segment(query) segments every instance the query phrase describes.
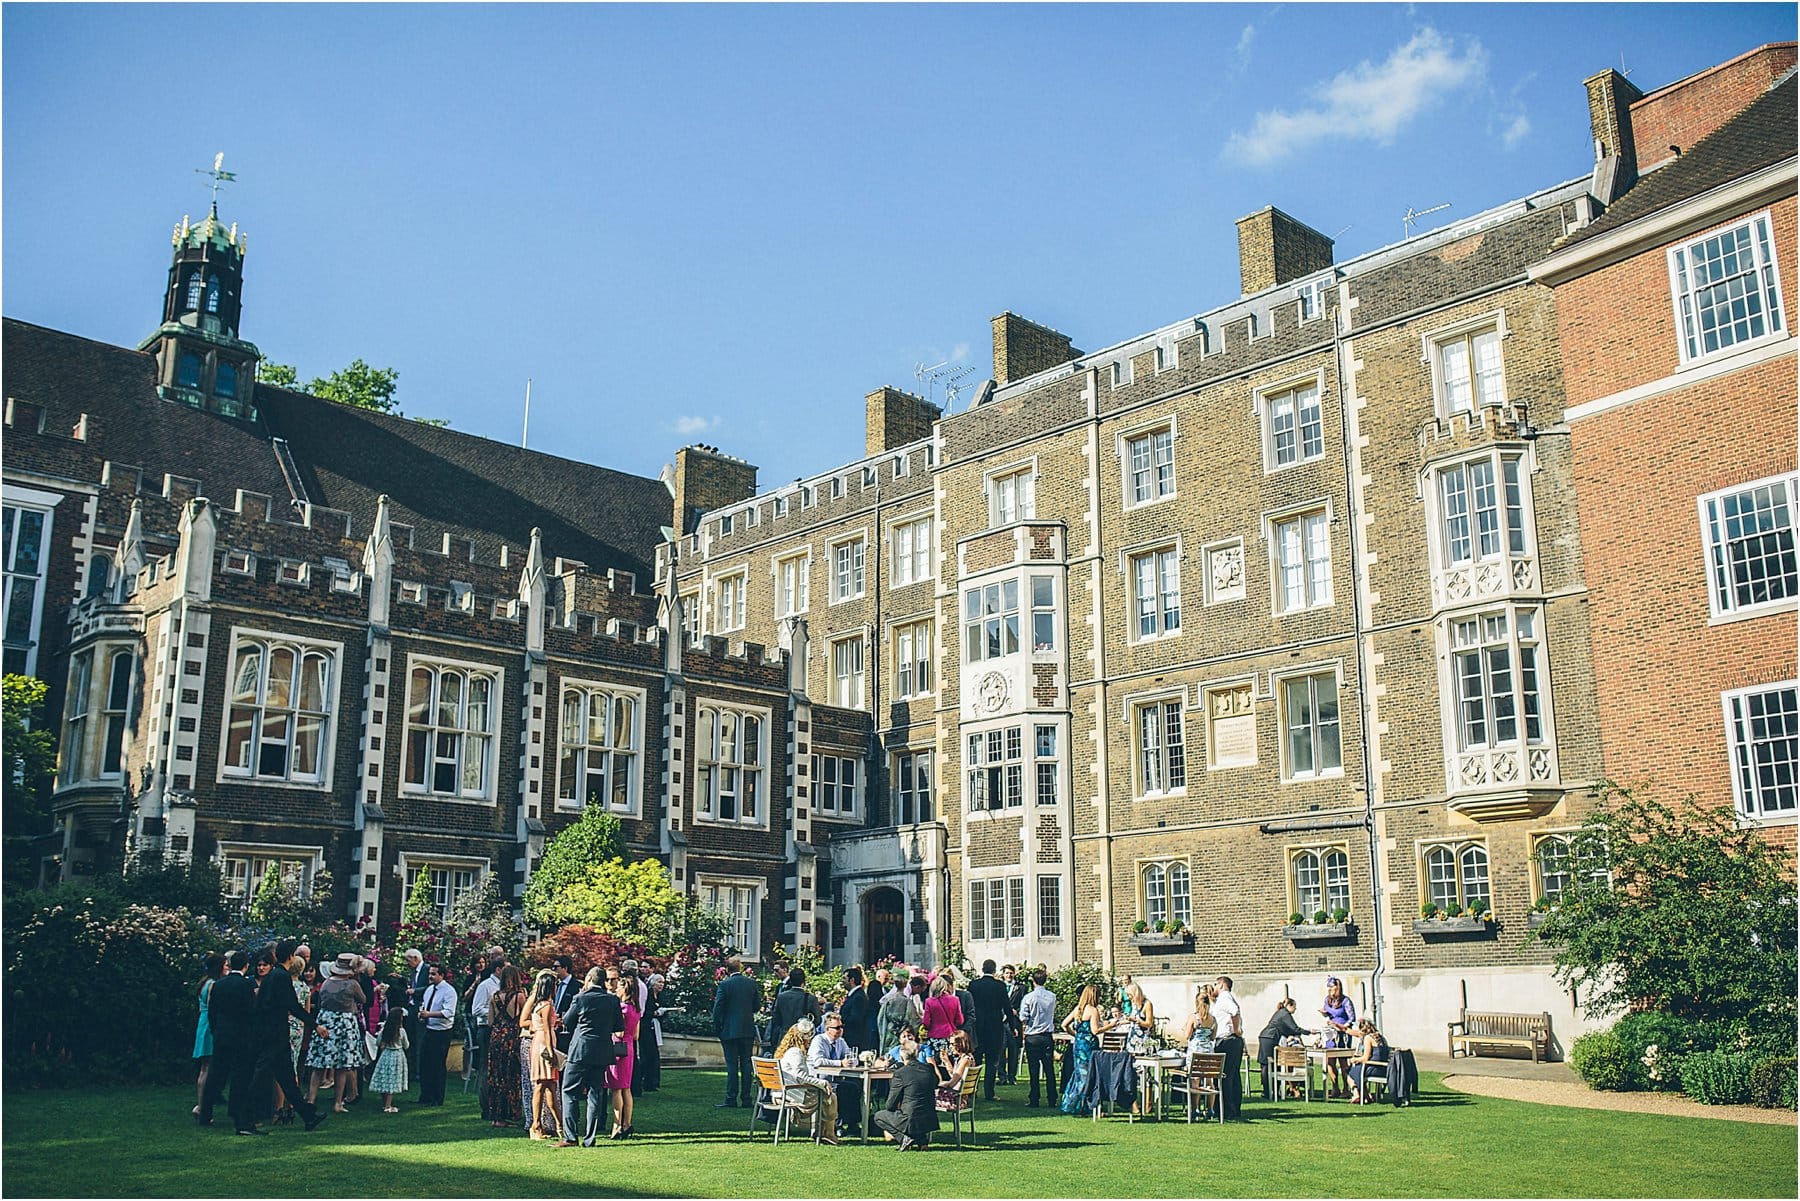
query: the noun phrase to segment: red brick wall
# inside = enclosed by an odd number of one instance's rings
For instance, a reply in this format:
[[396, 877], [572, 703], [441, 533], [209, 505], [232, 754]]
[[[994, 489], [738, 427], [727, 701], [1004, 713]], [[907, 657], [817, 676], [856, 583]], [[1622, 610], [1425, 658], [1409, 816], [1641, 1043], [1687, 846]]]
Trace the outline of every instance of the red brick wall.
[[[1671, 375], [1680, 367], [1679, 348], [1665, 246], [1659, 246], [1618, 264], [1559, 286], [1556, 292], [1567, 404], [1572, 406]], [[1791, 195], [1772, 206], [1777, 263], [1784, 306], [1783, 323], [1792, 330], [1796, 292], [1796, 202]], [[1784, 429], [1793, 425], [1791, 408]]]
[[1668, 158], [1671, 143], [1686, 151], [1750, 103], [1796, 62], [1795, 42], [1767, 44], [1730, 61], [1644, 96], [1630, 107], [1630, 115], [1640, 171]]

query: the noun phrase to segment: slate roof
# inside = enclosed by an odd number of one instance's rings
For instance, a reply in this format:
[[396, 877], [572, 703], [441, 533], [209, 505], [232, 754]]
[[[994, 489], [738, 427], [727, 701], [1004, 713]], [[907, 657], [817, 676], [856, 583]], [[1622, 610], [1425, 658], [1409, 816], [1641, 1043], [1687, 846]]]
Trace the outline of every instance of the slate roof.
[[392, 520], [414, 526], [416, 548], [439, 550], [444, 533], [476, 541], [478, 559], [493, 563], [501, 541], [523, 548], [533, 527], [541, 527], [546, 555], [573, 558], [600, 572], [610, 568], [636, 572], [640, 589], [651, 585], [655, 548], [672, 513], [670, 495], [662, 482], [260, 384], [256, 389], [257, 423], [234, 421], [194, 410], [157, 396], [153, 356], [7, 318], [0, 339], [5, 395], [44, 407], [46, 431], [67, 436], [83, 413], [88, 415], [87, 440], [14, 438], [5, 449], [8, 468], [95, 481], [105, 460], [142, 468], [147, 486], [169, 473], [198, 480], [204, 495], [229, 505], [238, 489], [266, 493], [282, 503], [291, 495], [270, 439], [285, 438], [309, 501], [351, 513], [353, 536], [361, 538], [372, 525], [378, 495], [389, 494]]
[[1770, 165], [1796, 157], [1796, 79], [1791, 72], [1784, 79], [1683, 154], [1642, 178], [1598, 219], [1560, 242], [1558, 249], [1577, 244], [1711, 190]]

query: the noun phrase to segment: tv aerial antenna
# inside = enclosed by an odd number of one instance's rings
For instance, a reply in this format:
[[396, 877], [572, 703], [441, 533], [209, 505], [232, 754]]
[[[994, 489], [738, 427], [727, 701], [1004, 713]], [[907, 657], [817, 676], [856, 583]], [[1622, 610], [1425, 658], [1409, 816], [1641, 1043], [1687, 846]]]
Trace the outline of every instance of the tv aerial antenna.
[[928, 401], [932, 389], [941, 384], [944, 390], [945, 401], [944, 410], [946, 414], [952, 412], [963, 383], [977, 370], [973, 364], [967, 364], [953, 367], [948, 360], [928, 367], [922, 363], [915, 364], [915, 377], [925, 383]]
[[1452, 204], [1447, 202], [1422, 210], [1417, 210], [1410, 206], [1403, 216], [1403, 237], [1410, 237], [1413, 231], [1413, 226], [1424, 217], [1451, 208]]

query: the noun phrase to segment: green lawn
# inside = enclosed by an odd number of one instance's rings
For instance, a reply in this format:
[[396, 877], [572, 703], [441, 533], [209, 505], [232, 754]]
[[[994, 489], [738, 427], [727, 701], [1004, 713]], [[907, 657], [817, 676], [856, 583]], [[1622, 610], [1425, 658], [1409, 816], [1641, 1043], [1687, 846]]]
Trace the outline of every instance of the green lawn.
[[1025, 1107], [1022, 1085], [979, 1109], [978, 1150], [958, 1152], [948, 1143], [903, 1160], [881, 1143], [830, 1148], [746, 1138], [747, 1111], [712, 1108], [722, 1089], [718, 1073], [668, 1072], [665, 1089], [640, 1103], [635, 1141], [564, 1150], [484, 1126], [471, 1097], [455, 1092], [446, 1108], [384, 1115], [373, 1097], [308, 1136], [295, 1125], [258, 1139], [235, 1138], [221, 1110], [219, 1126], [201, 1130], [190, 1119], [192, 1088], [10, 1093], [3, 1110], [4, 1195], [527, 1197], [586, 1196], [1289, 1196], [1796, 1196], [1796, 1132], [1788, 1127], [1539, 1106], [1449, 1093], [1429, 1074], [1418, 1103], [1407, 1109], [1326, 1103], [1245, 1106], [1250, 1123], [1225, 1127], [1077, 1119]]

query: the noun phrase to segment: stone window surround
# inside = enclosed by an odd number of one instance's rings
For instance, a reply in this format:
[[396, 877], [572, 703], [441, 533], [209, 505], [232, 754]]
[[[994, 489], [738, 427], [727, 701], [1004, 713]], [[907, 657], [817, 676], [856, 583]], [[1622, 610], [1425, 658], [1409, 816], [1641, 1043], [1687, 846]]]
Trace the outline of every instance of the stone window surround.
[[[507, 689], [507, 671], [500, 666], [409, 651], [398, 675], [400, 725], [402, 732], [398, 786], [401, 793], [445, 802], [495, 806], [499, 792], [498, 779], [505, 756], [500, 746], [502, 717], [510, 695]], [[409, 714], [411, 675], [415, 666], [485, 674], [492, 678], [489, 700], [492, 726], [483, 736], [487, 739], [485, 785], [482, 796], [464, 795], [460, 789], [455, 795], [432, 790], [429, 781], [423, 785], [410, 784], [406, 779], [406, 736], [412, 727]], [[427, 775], [435, 754], [428, 751]], [[438, 727], [433, 723], [423, 727], [434, 732]]]
[[[1272, 616], [1333, 607], [1337, 601], [1337, 591], [1332, 578], [1331, 531], [1338, 523], [1333, 498], [1326, 496], [1263, 512], [1260, 522], [1270, 571]], [[1302, 604], [1293, 608], [1284, 608], [1278, 527], [1294, 520], [1318, 514], [1323, 514], [1327, 531], [1326, 556], [1324, 564], [1327, 598], [1316, 602], [1311, 599], [1313, 576], [1309, 568], [1303, 582], [1307, 594]], [[1301, 550], [1305, 556], [1306, 547], [1303, 530]]]
[[1461, 409], [1452, 410], [1448, 407], [1439, 346], [1445, 343], [1475, 335], [1491, 328], [1498, 334], [1504, 388], [1505, 345], [1511, 335], [1505, 308], [1498, 308], [1428, 331], [1421, 336], [1421, 360], [1429, 370], [1435, 414], [1441, 419], [1446, 419], [1454, 412], [1466, 412]]
[[[834, 606], [862, 599], [867, 593], [869, 529], [865, 526], [841, 534], [831, 539], [826, 545], [827, 592], [829, 605]], [[840, 595], [837, 556], [839, 550], [860, 543], [862, 547], [862, 561], [851, 590]]]
[[[636, 817], [641, 813], [644, 771], [644, 734], [647, 693], [646, 689], [602, 681], [565, 676], [558, 681], [558, 705], [555, 721], [546, 723], [554, 732], [555, 741], [554, 754], [555, 769], [553, 791], [553, 807], [560, 812], [581, 812], [586, 806], [578, 800], [569, 801], [561, 796], [562, 753], [560, 704], [563, 694], [572, 689], [590, 693], [599, 692], [617, 696], [622, 694], [631, 698], [634, 706], [633, 727], [629, 734], [629, 748], [609, 747], [604, 749], [615, 752], [625, 748], [633, 757], [634, 776], [629, 790], [630, 803], [627, 809], [616, 809], [609, 802], [606, 807], [608, 812], [625, 817]], [[582, 749], [592, 749], [593, 745], [583, 742]]]
[[[1126, 726], [1132, 761], [1130, 777], [1133, 801], [1185, 795], [1191, 736], [1191, 708], [1186, 685], [1148, 689], [1122, 698], [1122, 719]], [[1146, 791], [1142, 765], [1144, 749], [1141, 742], [1140, 710], [1151, 705], [1161, 706], [1170, 701], [1179, 704], [1182, 722], [1181, 750], [1183, 769], [1183, 785]], [[1159, 753], [1165, 778], [1168, 771], [1168, 739], [1165, 729]]]
[[[744, 943], [738, 950], [739, 957], [746, 962], [754, 962], [760, 959], [762, 912], [768, 889], [767, 880], [757, 877], [739, 877], [697, 872], [694, 877], [695, 895], [703, 900], [706, 889], [732, 890], [733, 902], [737, 900], [736, 893], [746, 891], [750, 894]], [[733, 933], [735, 937], [737, 917], [734, 909], [732, 913]]]
[[[1269, 695], [1275, 700], [1276, 712], [1280, 779], [1283, 784], [1306, 783], [1344, 778], [1343, 755], [1344, 746], [1343, 721], [1343, 659], [1335, 659], [1287, 666], [1269, 672]], [[1339, 699], [1339, 765], [1333, 768], [1319, 769], [1297, 776], [1292, 773], [1288, 743], [1289, 729], [1286, 714], [1284, 687], [1288, 682], [1330, 674], [1334, 680], [1334, 693]], [[1318, 748], [1314, 747], [1315, 763]]]
[[[1320, 461], [1325, 457], [1324, 442], [1327, 425], [1324, 412], [1328, 395], [1325, 369], [1321, 367], [1313, 372], [1287, 376], [1256, 388], [1252, 394], [1252, 412], [1259, 429], [1264, 475], [1272, 475], [1307, 463]], [[1320, 429], [1321, 449], [1317, 455], [1305, 456], [1299, 409], [1296, 404], [1294, 429], [1295, 457], [1291, 463], [1279, 464], [1276, 457], [1271, 419], [1270, 398], [1300, 391], [1309, 386], [1316, 391], [1320, 413]]]
[[[221, 721], [215, 781], [220, 783], [251, 784], [261, 787], [296, 789], [315, 792], [328, 792], [332, 789], [335, 769], [339, 715], [342, 711], [344, 643], [251, 626], [234, 625], [229, 629], [226, 685], [221, 701]], [[328, 718], [321, 735], [320, 768], [317, 781], [269, 777], [231, 769], [226, 764], [232, 698], [230, 673], [235, 664], [238, 648], [246, 640], [261, 641], [267, 645], [288, 644], [301, 648], [325, 651], [331, 664], [331, 675], [325, 699]]]
[[[1125, 511], [1137, 510], [1174, 499], [1179, 495], [1179, 480], [1176, 466], [1180, 434], [1178, 414], [1171, 412], [1157, 418], [1141, 421], [1121, 431], [1115, 438], [1115, 448], [1119, 463], [1122, 506]], [[1134, 499], [1132, 493], [1131, 445], [1135, 442], [1165, 431], [1169, 434], [1171, 453], [1170, 486], [1168, 492], [1158, 494], [1155, 490], [1153, 462], [1151, 495], [1142, 500]]]

